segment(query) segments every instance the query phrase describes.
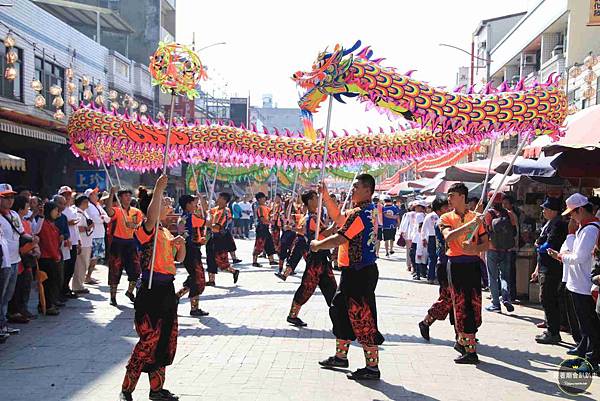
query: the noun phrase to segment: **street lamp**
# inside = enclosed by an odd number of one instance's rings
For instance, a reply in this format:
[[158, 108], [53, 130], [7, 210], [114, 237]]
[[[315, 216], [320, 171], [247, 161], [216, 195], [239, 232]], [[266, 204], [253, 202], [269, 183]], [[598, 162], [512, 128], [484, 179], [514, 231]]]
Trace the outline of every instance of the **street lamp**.
[[[472, 41], [471, 46], [471, 52], [468, 51], [456, 46], [448, 44], [440, 43], [439, 46], [448, 47], [463, 52], [471, 57], [470, 74], [470, 85], [472, 86], [474, 82], [474, 69], [487, 68], [486, 81], [489, 81], [490, 77], [489, 78], [490, 73], [489, 68], [491, 64], [492, 60], [490, 58], [489, 52], [486, 51], [487, 55], [486, 59], [475, 56], [474, 47], [474, 41]], [[483, 61], [486, 63], [486, 67], [474, 67], [474, 61], [475, 59]]]

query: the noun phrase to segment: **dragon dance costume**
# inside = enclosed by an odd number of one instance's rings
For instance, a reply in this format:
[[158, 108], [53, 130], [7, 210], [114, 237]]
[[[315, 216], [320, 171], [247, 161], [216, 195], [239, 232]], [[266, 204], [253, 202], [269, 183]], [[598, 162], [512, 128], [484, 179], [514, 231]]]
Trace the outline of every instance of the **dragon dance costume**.
[[176, 353], [178, 332], [177, 313], [178, 298], [175, 292], [173, 282], [176, 271], [174, 257], [176, 250], [173, 244], [173, 235], [165, 228], [160, 225], [155, 259], [152, 289], [147, 288], [150, 273], [154, 236], [154, 232], [147, 232], [143, 225], [136, 229], [136, 237], [141, 247], [141, 254], [142, 278], [135, 302], [135, 327], [139, 337], [139, 341], [135, 346], [126, 368], [126, 372], [122, 386], [123, 393], [131, 394], [135, 388], [142, 372], [148, 372], [151, 392], [163, 392], [163, 385], [165, 381], [165, 367], [172, 364]]
[[[467, 238], [468, 233], [464, 232], [459, 238], [446, 242], [446, 254], [449, 260], [447, 271], [451, 299], [454, 312], [454, 323], [457, 336], [457, 348], [464, 354], [476, 354], [476, 333], [482, 322], [481, 311], [482, 306], [481, 279], [481, 260], [478, 255], [468, 254], [463, 248], [463, 243]], [[443, 214], [440, 219], [439, 225], [441, 232], [445, 229], [455, 230], [476, 218], [476, 213], [467, 210], [463, 217], [454, 211]], [[484, 227], [480, 224], [472, 240], [476, 242], [482, 237], [487, 235]]]
[[207, 243], [204, 234], [206, 223], [204, 218], [194, 213], [188, 212], [183, 212], [179, 222], [185, 228], [186, 248], [186, 255], [183, 263], [188, 275], [187, 280], [183, 283], [183, 287], [178, 293], [178, 297], [182, 297], [188, 290], [191, 304], [190, 315], [204, 315], [199, 308], [199, 297], [204, 291], [206, 283], [205, 278], [205, 274], [201, 258], [201, 246]]
[[[333, 272], [330, 260], [330, 250], [321, 250], [317, 252], [310, 252], [307, 257], [306, 262], [306, 267], [303, 274], [300, 286], [295, 293], [288, 317], [288, 321], [297, 325], [303, 326], [306, 324], [297, 317], [301, 308], [310, 298], [318, 285], [322, 293], [328, 306], [330, 306], [337, 288], [337, 284]], [[303, 224], [304, 228], [304, 234], [306, 243], [310, 243], [315, 237], [317, 215], [309, 212], [304, 218]], [[291, 268], [285, 272], [289, 275]], [[323, 239], [323, 235], [319, 235], [319, 239]]]
[[[301, 230], [301, 223], [302, 215], [298, 213], [292, 213], [289, 220], [285, 226], [285, 228], [281, 237], [281, 245], [278, 254], [279, 271], [280, 275], [283, 271], [284, 263], [288, 265], [292, 256], [295, 245], [298, 239], [302, 235], [298, 231], [299, 227]], [[299, 258], [296, 264], [299, 262]]]
[[116, 297], [117, 289], [123, 270], [125, 270], [128, 278], [129, 285], [126, 294], [132, 301], [134, 300], [133, 291], [141, 270], [140, 265], [139, 255], [134, 237], [135, 230], [143, 220], [143, 214], [138, 208], [130, 207], [126, 210], [116, 205], [113, 209], [114, 213], [111, 219], [110, 242], [108, 264], [108, 281], [110, 288], [111, 303], [116, 306]]
[[271, 212], [271, 234], [273, 239], [273, 243], [275, 251], [275, 253], [279, 254], [281, 247], [282, 234], [283, 222], [283, 218], [282, 214], [283, 212], [281, 203], [274, 203]]
[[[338, 233], [347, 240], [339, 246], [339, 252], [338, 263], [342, 271], [339, 287], [332, 301], [330, 309], [330, 315], [333, 325], [333, 333], [336, 338], [336, 355], [320, 363], [323, 367], [348, 367], [347, 355], [351, 341], [356, 340], [362, 345], [366, 361], [366, 369], [379, 376], [378, 364], [379, 356], [377, 347], [385, 341], [377, 326], [377, 315], [375, 293], [379, 274], [376, 262], [375, 245], [377, 233], [375, 206], [370, 202], [364, 202], [359, 204], [353, 209], [347, 211], [347, 219]], [[361, 369], [355, 373], [361, 373]], [[357, 378], [353, 375], [349, 378]]]
[[234, 269], [230, 264], [228, 256], [230, 245], [227, 238], [225, 227], [231, 214], [228, 208], [223, 208], [215, 207], [209, 210], [210, 217], [211, 233], [206, 245], [207, 251], [207, 270], [209, 274], [209, 284], [214, 286], [215, 280], [215, 274], [217, 274], [218, 270], [230, 272], [234, 275], [234, 283], [236, 283], [239, 275], [239, 270]]

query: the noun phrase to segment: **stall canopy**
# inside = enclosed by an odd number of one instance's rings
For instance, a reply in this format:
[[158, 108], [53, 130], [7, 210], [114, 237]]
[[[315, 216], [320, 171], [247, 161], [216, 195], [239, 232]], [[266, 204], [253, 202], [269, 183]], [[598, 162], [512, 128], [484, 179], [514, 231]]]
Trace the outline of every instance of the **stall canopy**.
[[585, 109], [569, 117], [567, 121], [567, 129], [564, 137], [558, 141], [544, 147], [543, 150], [546, 155], [550, 155], [570, 149], [581, 149], [594, 150], [600, 148], [600, 105], [596, 105]]
[[26, 172], [26, 163], [25, 159], [12, 155], [5, 153], [0, 152], [0, 168], [7, 170], [14, 170]]
[[410, 194], [416, 192], [418, 192], [418, 189], [409, 187], [408, 182], [402, 182], [400, 183], [395, 185], [389, 190], [387, 192], [388, 195], [393, 196], [403, 195]]
[[[481, 160], [468, 163], [460, 164], [448, 167], [445, 172], [444, 179], [450, 181], [455, 181], [482, 182], [485, 178], [489, 163], [489, 159]], [[492, 170], [490, 173], [490, 177], [498, 173], [503, 173], [509, 165], [513, 155], [507, 155], [502, 157], [494, 157], [492, 164]]]

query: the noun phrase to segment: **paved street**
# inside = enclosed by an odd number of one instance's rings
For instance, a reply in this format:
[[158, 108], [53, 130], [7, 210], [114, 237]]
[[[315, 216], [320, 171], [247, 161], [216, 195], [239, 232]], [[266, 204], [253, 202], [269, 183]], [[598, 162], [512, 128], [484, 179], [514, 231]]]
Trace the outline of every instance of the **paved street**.
[[[420, 337], [417, 324], [437, 295], [437, 287], [412, 281], [404, 266], [402, 253], [389, 260], [380, 260], [380, 281], [377, 289], [380, 329], [386, 340], [380, 352], [382, 379], [379, 383], [358, 383], [347, 380], [344, 373], [319, 369], [317, 361], [332, 354], [334, 345], [326, 304], [318, 291], [299, 314], [309, 325], [301, 330], [290, 326], [285, 321], [293, 294], [299, 283], [299, 275], [283, 283], [273, 276], [273, 269], [249, 267], [252, 241], [238, 241], [239, 255], [244, 261], [238, 285], [233, 286], [231, 274], [218, 274], [216, 288], [207, 288], [201, 300], [201, 307], [210, 312], [210, 317], [199, 319], [188, 317], [189, 301], [184, 299], [179, 307], [180, 334], [176, 360], [167, 370], [166, 388], [180, 395], [182, 400], [420, 400], [529, 400], [566, 399], [558, 388], [556, 368], [567, 347], [537, 345], [532, 337], [540, 331], [533, 325], [542, 319], [541, 310], [519, 305], [511, 315], [484, 312], [484, 323], [479, 333], [481, 365], [475, 366], [456, 366], [452, 360], [457, 354], [452, 348], [454, 335], [448, 322], [438, 322], [431, 328], [432, 340], [429, 345]], [[0, 399], [4, 401], [33, 400], [87, 400], [100, 401], [117, 399], [126, 363], [137, 337], [133, 328], [133, 310], [121, 291], [118, 300], [124, 305], [117, 309], [109, 306], [105, 267], [100, 267], [95, 276], [103, 281], [88, 296], [68, 303], [59, 317], [42, 317], [22, 327], [22, 333], [0, 347]], [[362, 350], [354, 345], [349, 355], [352, 370], [365, 365]], [[144, 374], [133, 397], [137, 400], [146, 400], [149, 384]], [[578, 400], [599, 399], [600, 387], [596, 377], [589, 393]], [[177, 283], [183, 282], [185, 271], [180, 268]]]

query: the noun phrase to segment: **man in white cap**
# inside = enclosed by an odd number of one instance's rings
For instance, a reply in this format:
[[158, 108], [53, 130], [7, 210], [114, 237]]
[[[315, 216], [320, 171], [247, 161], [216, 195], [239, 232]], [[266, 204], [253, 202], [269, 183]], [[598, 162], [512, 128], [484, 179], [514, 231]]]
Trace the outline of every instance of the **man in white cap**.
[[570, 233], [560, 253], [553, 249], [547, 249], [548, 254], [552, 257], [563, 262], [565, 272], [562, 277], [566, 276], [566, 287], [570, 292], [579, 324], [582, 339], [576, 349], [581, 352], [577, 355], [581, 358], [586, 358], [586, 352], [591, 349], [591, 355], [587, 358], [588, 364], [580, 364], [582, 370], [591, 365], [594, 371], [598, 371], [598, 364], [600, 360], [600, 321], [595, 311], [595, 304], [591, 294], [592, 286], [591, 278], [594, 259], [594, 252], [598, 243], [598, 239], [600, 232], [600, 223], [593, 213], [593, 206], [585, 196], [575, 193], [566, 200], [567, 209], [563, 212], [564, 216], [568, 215], [581, 226], [574, 235]]
[[7, 319], [8, 305], [14, 293], [16, 285], [18, 273], [18, 265], [21, 260], [19, 249], [19, 239], [24, 230], [19, 216], [16, 212], [11, 210], [16, 193], [10, 184], [4, 183], [0, 185], [0, 245], [2, 250], [2, 254], [0, 266], [0, 343], [6, 341], [9, 335], [14, 334], [18, 334], [21, 330], [11, 328], [7, 326]]
[[[418, 241], [420, 241], [420, 225], [422, 225], [423, 220], [425, 216], [425, 211], [427, 204], [425, 201], [419, 199], [414, 202], [414, 211], [409, 228], [408, 237], [411, 241], [411, 245], [409, 255], [413, 269], [413, 278], [416, 279], [421, 275], [423, 275], [422, 272], [417, 272], [416, 259]], [[420, 222], [416, 221], [420, 220]]]
[[58, 195], [63, 196], [66, 202], [66, 206], [62, 213], [67, 218], [69, 233], [70, 249], [65, 250], [70, 254], [69, 259], [64, 261], [64, 277], [63, 286], [61, 294], [66, 298], [77, 298], [77, 295], [71, 290], [70, 285], [71, 278], [73, 277], [77, 256], [81, 246], [80, 235], [78, 225], [80, 217], [78, 216], [77, 209], [74, 205], [74, 200], [73, 196], [74, 192], [69, 186], [63, 186], [58, 190]]
[[99, 259], [105, 259], [105, 237], [106, 233], [105, 224], [110, 223], [110, 218], [99, 202], [99, 188], [94, 189], [88, 189], [83, 193], [89, 200], [89, 206], [86, 212], [94, 224], [94, 229], [92, 233], [92, 250], [90, 262], [85, 280], [85, 284], [96, 284], [99, 282], [92, 278], [92, 274]]

